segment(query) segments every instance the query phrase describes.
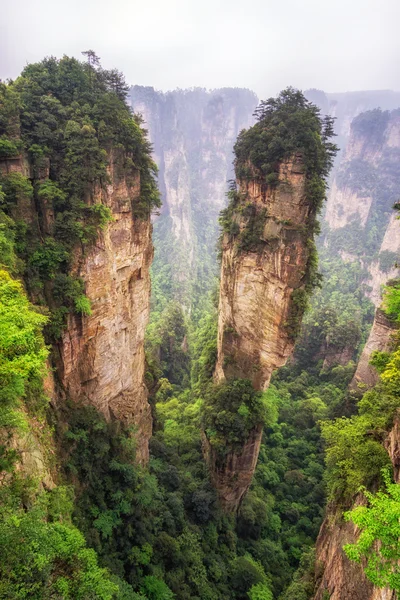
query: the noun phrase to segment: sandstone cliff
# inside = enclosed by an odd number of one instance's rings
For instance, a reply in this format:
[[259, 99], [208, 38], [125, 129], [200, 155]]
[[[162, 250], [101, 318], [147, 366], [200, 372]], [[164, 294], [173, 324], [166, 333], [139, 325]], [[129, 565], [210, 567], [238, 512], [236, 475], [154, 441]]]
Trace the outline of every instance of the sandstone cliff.
[[379, 375], [375, 368], [369, 363], [371, 355], [375, 351], [390, 351], [391, 347], [391, 338], [394, 331], [394, 327], [393, 322], [388, 319], [381, 309], [376, 309], [374, 321], [367, 341], [365, 345], [357, 365], [356, 371], [350, 384], [350, 389], [356, 391], [364, 391], [368, 388], [372, 387], [377, 383]]
[[[321, 527], [316, 546], [317, 573], [323, 571], [313, 600], [323, 600], [327, 591], [331, 600], [396, 600], [396, 593], [388, 589], [377, 588], [365, 577], [362, 567], [348, 559], [343, 550], [344, 544], [353, 543], [357, 540], [357, 528], [352, 522], [344, 522], [342, 515], [343, 511], [332, 506], [328, 506], [327, 515]], [[395, 327], [378, 307], [370, 334], [362, 353], [350, 387], [353, 392], [362, 392], [376, 384], [378, 380], [378, 374], [376, 370], [369, 362], [371, 355], [373, 351], [390, 351], [392, 347], [392, 337]], [[384, 443], [393, 465], [395, 482], [400, 483], [400, 435], [399, 422], [397, 418]], [[366, 501], [361, 494], [355, 498], [353, 506]]]
[[[135, 219], [134, 208], [140, 193], [140, 175], [128, 179], [121, 167], [121, 151], [111, 151], [109, 157], [109, 183], [106, 188], [96, 192], [96, 201], [110, 207], [113, 219], [99, 235], [97, 241], [86, 251], [76, 249], [73, 272], [84, 280], [86, 295], [91, 303], [91, 316], [70, 314], [60, 341], [53, 346], [52, 361], [56, 371], [56, 386], [51, 386], [50, 395], [54, 403], [62, 402], [65, 398], [93, 405], [108, 419], [114, 418], [135, 426], [137, 431], [137, 461], [146, 463], [149, 455], [148, 444], [152, 429], [152, 421], [144, 378], [145, 363], [144, 348], [144, 336], [149, 314], [150, 290], [150, 277], [149, 270], [153, 256], [150, 219]], [[22, 201], [15, 207], [16, 215], [45, 233], [54, 220], [52, 207], [43, 203], [38, 206], [32, 201]], [[37, 177], [27, 159], [21, 156], [0, 161], [0, 174], [19, 173], [34, 182]], [[23, 462], [30, 462], [32, 473], [43, 470], [40, 446], [30, 437], [20, 443]], [[48, 169], [40, 175], [42, 180], [48, 176]]]
[[[334, 255], [339, 254], [345, 262], [359, 261], [361, 267], [368, 272], [365, 282], [369, 289], [366, 293], [377, 308], [381, 303], [381, 287], [389, 279], [399, 275], [396, 260], [400, 246], [399, 231], [396, 227], [396, 217], [393, 213], [392, 207], [400, 195], [400, 171], [399, 166], [400, 140], [400, 110], [384, 111], [376, 109], [360, 113], [354, 119], [353, 108], [347, 133], [341, 137], [342, 151], [340, 158], [337, 162], [326, 206], [324, 234], [320, 242]], [[390, 101], [400, 103], [400, 99], [395, 94]], [[336, 125], [338, 132], [344, 125], [340, 121]]]
[[[285, 161], [280, 166], [278, 186], [274, 187], [264, 185], [258, 180], [239, 182], [239, 192], [257, 209], [257, 218], [262, 222], [261, 212], [265, 210], [266, 215], [260, 237], [261, 251], [241, 251], [226, 233], [222, 242], [221, 284], [219, 306], [218, 341], [218, 355], [214, 378], [218, 381], [235, 377], [249, 378], [257, 390], [265, 389], [274, 370], [285, 363], [294, 346], [294, 339], [287, 325], [293, 308], [293, 291], [304, 288], [304, 276], [309, 256], [309, 248], [305, 242], [302, 226], [308, 221], [311, 211], [305, 191], [305, 172], [301, 154]], [[247, 218], [237, 216], [238, 227], [243, 231], [247, 224]]]
[[[316, 545], [317, 555], [317, 573], [322, 570], [321, 577], [313, 600], [325, 600], [326, 596], [331, 600], [396, 600], [397, 596], [394, 592], [386, 588], [382, 589], [374, 587], [372, 583], [365, 577], [361, 566], [349, 560], [342, 549], [344, 544], [356, 542], [357, 536], [356, 527], [351, 523], [345, 523], [339, 515], [330, 514], [326, 518], [321, 528]], [[357, 498], [356, 504], [362, 502], [361, 498]]]
[[[316, 545], [316, 573], [321, 573], [313, 600], [324, 600], [327, 593], [330, 600], [397, 600], [397, 593], [387, 588], [377, 588], [365, 577], [362, 567], [348, 559], [343, 550], [343, 546], [348, 543], [354, 543], [357, 538], [357, 529], [353, 523], [349, 522], [345, 523], [341, 515], [341, 511], [336, 511], [334, 507], [330, 507], [320, 530]], [[393, 465], [396, 484], [400, 482], [400, 430], [398, 419], [387, 437], [385, 445]], [[365, 501], [359, 496], [355, 499], [354, 506]]]
[[159, 168], [159, 185], [163, 201], [162, 213], [155, 221], [154, 239], [156, 250], [154, 270], [156, 276], [163, 269], [167, 268], [174, 289], [174, 297], [190, 308], [200, 292], [207, 292], [213, 284], [217, 274], [216, 245], [218, 234], [218, 214], [226, 204], [226, 183], [233, 176], [232, 161], [232, 149], [238, 133], [253, 122], [252, 115], [258, 101], [254, 93], [244, 89], [224, 89], [209, 91], [199, 88], [191, 90], [179, 90], [163, 93], [148, 87], [134, 86], [131, 90], [131, 101], [134, 111], [142, 115], [153, 145], [153, 157]]
[[[268, 386], [272, 372], [285, 363], [294, 349], [294, 329], [299, 325], [304, 307], [299, 299], [305, 290], [311, 247], [305, 232], [315, 218], [315, 210], [311, 207], [306, 191], [306, 175], [301, 152], [282, 162], [279, 167], [279, 179], [276, 187], [269, 186], [256, 177], [238, 182], [240, 200], [233, 217], [239, 237], [249, 226], [249, 218], [245, 216], [245, 205], [253, 211], [253, 227], [256, 222], [259, 232], [258, 249], [245, 250], [227, 234], [223, 235], [218, 331], [218, 354], [214, 377], [216, 383], [237, 378], [250, 379], [255, 390], [263, 390]], [[236, 511], [251, 482], [257, 462], [262, 436], [262, 425], [254, 428], [240, 450], [228, 451], [222, 461], [205, 434], [203, 438], [203, 447], [210, 470], [212, 482], [217, 490], [222, 504], [227, 511]]]
[[108, 419], [114, 418], [137, 427], [137, 458], [142, 464], [148, 461], [148, 444], [152, 430], [152, 419], [144, 377], [145, 368], [144, 337], [149, 315], [150, 289], [150, 268], [153, 256], [150, 219], [136, 219], [133, 215], [133, 209], [140, 193], [140, 177], [138, 172], [134, 182], [129, 181], [119, 167], [121, 155], [111, 152], [109, 163], [110, 184], [100, 195], [103, 203], [111, 209], [113, 220], [99, 236], [97, 242], [84, 256], [77, 255], [75, 273], [86, 282], [86, 294], [91, 302], [91, 316], [69, 315], [67, 330], [63, 333], [59, 348], [60, 360], [56, 361], [60, 382], [68, 398], [93, 405]]

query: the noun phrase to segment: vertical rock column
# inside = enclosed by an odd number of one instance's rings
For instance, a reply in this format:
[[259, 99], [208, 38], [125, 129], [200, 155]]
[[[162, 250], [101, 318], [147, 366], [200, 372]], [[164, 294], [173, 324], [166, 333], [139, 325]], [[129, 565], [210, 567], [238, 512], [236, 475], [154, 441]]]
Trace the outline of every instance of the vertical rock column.
[[[218, 355], [214, 378], [216, 383], [237, 378], [250, 379], [255, 390], [265, 390], [268, 386], [272, 372], [284, 364], [293, 351], [295, 334], [302, 316], [310, 249], [306, 227], [315, 217], [306, 193], [306, 178], [302, 155], [298, 153], [280, 164], [278, 184], [272, 187], [264, 183], [257, 177], [244, 181], [237, 181], [240, 200], [234, 212], [233, 219], [240, 236], [250, 224], [244, 215], [249, 209], [253, 211], [253, 229], [260, 232], [255, 247], [254, 239], [250, 249], [240, 248], [235, 237], [225, 234], [222, 241], [222, 257], [218, 333]], [[228, 452], [223, 465], [204, 434], [204, 447], [214, 485], [226, 510], [233, 511], [237, 509], [251, 482], [258, 456], [262, 434], [262, 425], [253, 430], [240, 452]]]
[[91, 302], [92, 314], [87, 316], [70, 315], [67, 328], [63, 335], [59, 348], [60, 360], [57, 369], [65, 392], [71, 399], [95, 406], [108, 419], [114, 418], [136, 427], [137, 449], [137, 461], [143, 464], [147, 462], [149, 454], [148, 445], [152, 430], [152, 421], [147, 391], [144, 381], [145, 364], [144, 337], [149, 314], [150, 290], [150, 276], [149, 271], [153, 256], [150, 218], [138, 219], [134, 216], [135, 199], [139, 200], [140, 188], [140, 177], [139, 172], [134, 180], [127, 180], [123, 169], [119, 168], [122, 158], [114, 151], [110, 157], [110, 183], [106, 191], [102, 191], [102, 201], [112, 210], [113, 220], [100, 235], [96, 243], [85, 256], [78, 256], [76, 262], [76, 274], [85, 281], [87, 295]]

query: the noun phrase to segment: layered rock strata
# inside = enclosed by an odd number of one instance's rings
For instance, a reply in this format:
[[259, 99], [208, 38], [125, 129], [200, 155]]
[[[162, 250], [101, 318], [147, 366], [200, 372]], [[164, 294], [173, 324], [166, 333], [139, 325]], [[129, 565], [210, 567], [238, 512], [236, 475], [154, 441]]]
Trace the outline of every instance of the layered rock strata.
[[258, 102], [256, 95], [249, 90], [224, 88], [210, 91], [201, 88], [160, 92], [151, 87], [135, 86], [131, 90], [131, 101], [134, 112], [142, 114], [153, 146], [153, 157], [159, 168], [159, 183], [163, 204], [160, 215], [155, 222], [155, 242], [157, 258], [154, 268], [156, 273], [167, 266], [174, 288], [174, 297], [189, 309], [192, 305], [194, 297], [209, 290], [214, 283], [217, 272], [216, 247], [218, 235], [218, 214], [226, 204], [226, 182], [233, 177], [232, 152], [238, 133], [253, 122], [253, 112]]
[[[293, 351], [294, 337], [290, 324], [296, 311], [296, 293], [304, 291], [308, 261], [310, 256], [310, 246], [304, 233], [304, 226], [313, 219], [313, 213], [306, 195], [306, 178], [302, 155], [298, 154], [280, 163], [278, 184], [272, 188], [257, 178], [238, 182], [239, 195], [243, 198], [243, 205], [252, 206], [256, 213], [256, 221], [263, 223], [257, 250], [240, 249], [235, 240], [225, 233], [222, 242], [222, 256], [218, 332], [218, 355], [214, 378], [217, 383], [237, 378], [250, 379], [255, 390], [264, 390], [268, 386], [272, 372], [284, 364]], [[258, 456], [262, 433], [262, 426], [253, 430], [240, 451], [229, 451], [222, 464], [215, 450], [204, 435], [204, 447], [214, 485], [226, 510], [233, 511], [237, 509], [251, 482]], [[249, 225], [239, 206], [233, 218], [240, 233]]]
[[[83, 252], [77, 247], [72, 272], [85, 281], [85, 293], [91, 304], [91, 314], [86, 316], [69, 313], [67, 325], [59, 342], [55, 344], [52, 356], [55, 367], [57, 384], [51, 395], [54, 402], [60, 402], [66, 397], [76, 402], [81, 402], [95, 406], [107, 419], [116, 419], [136, 427], [137, 449], [136, 454], [138, 462], [146, 463], [149, 455], [148, 444], [152, 430], [152, 419], [144, 377], [145, 368], [144, 337], [149, 314], [150, 292], [150, 276], [149, 271], [153, 256], [151, 219], [138, 219], [134, 217], [135, 203], [139, 201], [140, 191], [140, 173], [128, 179], [121, 166], [123, 158], [120, 151], [110, 151], [108, 168], [109, 182], [106, 188], [98, 189], [93, 200], [109, 207], [113, 218], [99, 234], [95, 243]], [[19, 217], [44, 231], [52, 226], [53, 217], [52, 207], [42, 203], [38, 208], [32, 200], [15, 207]], [[18, 172], [33, 180], [34, 174], [27, 160], [21, 157], [0, 161], [0, 173]]]

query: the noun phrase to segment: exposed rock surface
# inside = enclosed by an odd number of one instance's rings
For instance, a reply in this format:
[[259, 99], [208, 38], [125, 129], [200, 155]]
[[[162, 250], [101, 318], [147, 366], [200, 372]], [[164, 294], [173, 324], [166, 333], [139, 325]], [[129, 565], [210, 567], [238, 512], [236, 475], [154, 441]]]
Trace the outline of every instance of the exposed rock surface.
[[[137, 460], [143, 464], [149, 459], [148, 443], [152, 430], [152, 421], [144, 378], [145, 361], [144, 350], [144, 336], [149, 314], [150, 290], [150, 280], [149, 269], [153, 258], [152, 227], [149, 219], [144, 220], [134, 219], [133, 208], [140, 194], [140, 177], [138, 172], [134, 181], [128, 181], [122, 168], [120, 151], [111, 151], [109, 158], [109, 170], [110, 182], [106, 190], [98, 190], [96, 200], [102, 202], [111, 209], [113, 219], [99, 235], [96, 243], [83, 254], [77, 248], [74, 272], [85, 281], [85, 292], [91, 303], [92, 312], [90, 316], [69, 315], [67, 327], [53, 355], [57, 373], [57, 390], [52, 392], [53, 398], [68, 398], [93, 405], [108, 419], [114, 418], [136, 426], [137, 446]], [[0, 162], [0, 173], [15, 171], [32, 178], [33, 174], [27, 161], [21, 157]], [[37, 222], [36, 209], [33, 202], [29, 206], [17, 206], [18, 215], [28, 221]], [[41, 227], [49, 227], [53, 218], [51, 207], [41, 205]], [[32, 441], [26, 440], [30, 448]]]
[[[357, 528], [351, 523], [345, 523], [341, 515], [341, 511], [337, 512], [333, 507], [328, 508], [328, 513], [321, 527], [316, 546], [317, 573], [323, 571], [313, 600], [324, 600], [324, 593], [329, 592], [329, 600], [397, 600], [397, 593], [387, 588], [377, 588], [365, 577], [362, 567], [348, 559], [343, 550], [343, 546], [348, 543], [354, 543], [357, 539]], [[386, 440], [385, 445], [394, 468], [394, 475], [396, 483], [400, 483], [400, 422], [398, 418]], [[355, 499], [354, 506], [360, 504], [365, 501], [361, 495]]]
[[107, 419], [114, 418], [137, 426], [137, 459], [142, 463], [148, 461], [148, 442], [151, 435], [152, 423], [150, 407], [147, 400], [147, 391], [144, 381], [145, 358], [144, 353], [144, 336], [149, 314], [150, 288], [149, 270], [153, 256], [151, 233], [152, 228], [149, 220], [138, 220], [133, 217], [132, 206], [139, 195], [140, 185], [139, 173], [134, 184], [128, 182], [118, 169], [118, 156], [110, 156], [110, 184], [102, 195], [102, 201], [112, 210], [113, 220], [100, 235], [94, 247], [90, 249], [84, 258], [78, 257], [76, 263], [76, 272], [86, 283], [86, 294], [91, 302], [92, 312], [90, 316], [71, 316], [59, 347], [61, 360], [58, 365], [60, 379], [68, 397], [94, 405]]
[[249, 437], [239, 453], [231, 452], [227, 455], [226, 460], [221, 464], [217, 453], [214, 448], [210, 445], [204, 433], [202, 437], [204, 455], [210, 470], [211, 478], [212, 482], [218, 493], [222, 505], [227, 512], [235, 512], [240, 504], [251, 483], [256, 466], [260, 448], [262, 436], [262, 427], [260, 426], [251, 432]]
[[[329, 600], [396, 600], [397, 596], [394, 592], [386, 588], [382, 589], [374, 587], [372, 583], [366, 578], [360, 565], [349, 560], [343, 550], [343, 546], [348, 543], [354, 543], [357, 538], [356, 527], [351, 523], [345, 523], [340, 515], [329, 512], [321, 527], [316, 546], [317, 556], [317, 572], [323, 569], [314, 598], [314, 600], [325, 600], [327, 591]], [[355, 504], [361, 503], [363, 499], [357, 498]]]
[[[303, 227], [312, 211], [305, 192], [305, 172], [301, 154], [281, 163], [277, 187], [269, 186], [257, 179], [239, 182], [239, 191], [245, 198], [245, 202], [254, 205], [260, 215], [264, 208], [266, 216], [260, 240], [261, 247], [259, 251], [240, 250], [235, 241], [225, 234], [222, 244], [221, 284], [220, 288], [218, 334], [218, 355], [214, 377], [217, 382], [238, 378], [250, 379], [256, 390], [263, 390], [268, 386], [272, 372], [284, 363], [293, 351], [294, 339], [287, 325], [293, 308], [292, 293], [296, 290], [304, 289], [304, 279], [309, 251]], [[253, 430], [240, 452], [229, 451], [222, 464], [204, 435], [205, 453], [210, 469], [212, 479], [224, 507], [231, 512], [237, 509], [251, 482], [258, 456], [261, 441], [262, 431], [260, 427]], [[239, 210], [235, 218], [241, 231], [247, 225]]]
[[280, 164], [280, 183], [274, 188], [262, 184], [257, 180], [241, 183], [240, 191], [246, 195], [246, 201], [266, 209], [267, 215], [262, 236], [263, 249], [259, 252], [240, 251], [235, 243], [224, 237], [222, 258], [218, 332], [218, 357], [215, 372], [215, 380], [220, 381], [226, 378], [239, 377], [251, 379], [255, 388], [261, 390], [267, 387], [273, 370], [284, 364], [292, 352], [294, 344], [293, 338], [285, 325], [288, 320], [292, 303], [292, 292], [304, 286], [304, 274], [309, 254], [301, 227], [307, 220], [310, 210], [305, 193], [305, 176], [301, 156]]
[[377, 383], [379, 375], [375, 368], [369, 364], [371, 354], [375, 351], [389, 351], [391, 347], [391, 338], [394, 331], [393, 322], [388, 319], [381, 309], [376, 309], [374, 321], [369, 336], [359, 360], [356, 371], [350, 385], [350, 389], [357, 391], [364, 391], [368, 388], [372, 387]]
[[[314, 600], [324, 600], [324, 595], [328, 592], [330, 600], [398, 600], [395, 592], [387, 588], [377, 588], [365, 577], [362, 567], [348, 559], [343, 550], [343, 546], [348, 543], [354, 543], [357, 539], [357, 528], [351, 523], [345, 523], [341, 515], [342, 511], [330, 506], [327, 511], [327, 515], [321, 527], [316, 546], [316, 572], [322, 572], [318, 582]], [[377, 380], [377, 372], [367, 363], [373, 350], [388, 350], [390, 346], [390, 339], [393, 332], [393, 326], [380, 309], [377, 309], [372, 330], [359, 362], [356, 373], [351, 384], [353, 388], [361, 381], [364, 385], [364, 389], [375, 384]], [[395, 481], [400, 484], [400, 422], [397, 417], [384, 445], [393, 464]], [[365, 502], [364, 497], [360, 495], [355, 498], [354, 505]]]

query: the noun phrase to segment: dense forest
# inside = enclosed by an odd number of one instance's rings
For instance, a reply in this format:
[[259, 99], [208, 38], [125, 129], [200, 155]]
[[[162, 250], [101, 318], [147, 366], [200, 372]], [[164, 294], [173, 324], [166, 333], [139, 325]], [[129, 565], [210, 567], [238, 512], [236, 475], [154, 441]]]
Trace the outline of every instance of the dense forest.
[[[277, 185], [279, 162], [297, 152], [303, 156], [307, 177], [306, 193], [315, 210], [303, 233], [311, 249], [305, 277], [306, 297], [294, 333], [297, 339], [293, 357], [273, 375], [267, 391], [256, 391], [248, 380], [237, 379], [216, 387], [212, 381], [217, 349], [218, 291], [213, 277], [205, 277], [192, 311], [176, 299], [176, 282], [171, 286], [170, 273], [155, 255], [152, 277], [152, 311], [146, 339], [146, 381], [153, 420], [149, 465], [137, 465], [135, 426], [105, 416], [83, 400], [75, 404], [64, 396], [62, 404], [51, 401], [47, 371], [56, 369], [54, 359], [71, 314], [83, 320], [91, 315], [91, 301], [75, 266], [95, 248], [102, 233], [115, 218], [104, 200], [110, 177], [111, 155], [130, 181], [140, 175], [140, 188], [130, 207], [134, 220], [145, 220], [161, 206], [151, 148], [140, 117], [131, 113], [126, 102], [127, 88], [121, 72], [104, 70], [91, 50], [83, 62], [66, 57], [29, 65], [14, 82], [0, 83], [0, 164], [9, 166], [0, 170], [0, 599], [160, 600], [312, 600], [317, 578], [314, 546], [328, 503], [361, 529], [359, 541], [344, 548], [350, 560], [360, 563], [373, 584], [399, 591], [399, 491], [384, 443], [396, 419], [400, 400], [400, 341], [394, 332], [391, 350], [373, 354], [372, 363], [379, 373], [379, 383], [365, 393], [348, 389], [373, 320], [374, 308], [367, 296], [366, 266], [359, 259], [345, 263], [331, 250], [336, 238], [330, 234], [329, 243], [318, 244], [319, 269], [312, 239], [326, 192], [327, 178], [336, 150], [332, 142], [333, 122], [291, 88], [259, 106], [255, 126], [240, 134], [235, 149], [237, 178], [251, 178], [253, 166], [266, 187]], [[265, 426], [254, 480], [236, 515], [222, 510], [202, 452], [202, 431], [213, 431], [221, 448], [241, 443], [261, 420]], [[221, 230], [238, 242], [238, 251], [259, 252], [261, 214], [254, 214], [234, 186], [228, 194], [229, 204], [220, 217]], [[380, 191], [375, 222], [370, 223], [361, 244], [368, 256], [376, 254], [380, 213], [388, 212], [397, 171], [392, 163], [386, 189], [374, 182]], [[400, 284], [392, 280], [385, 288], [382, 309], [395, 329], [400, 325]], [[377, 137], [385, 115], [375, 113], [357, 119], [356, 128], [371, 128]], [[38, 462], [47, 466], [39, 472], [22, 458], [33, 444]], [[350, 177], [353, 186], [368, 185], [361, 165]], [[235, 210], [246, 216], [246, 227], [238, 232], [235, 222]], [[353, 509], [354, 497], [364, 492], [367, 502]], [[344, 365], [334, 358], [348, 349]]]

